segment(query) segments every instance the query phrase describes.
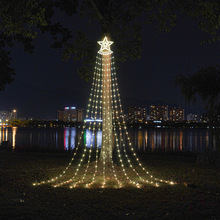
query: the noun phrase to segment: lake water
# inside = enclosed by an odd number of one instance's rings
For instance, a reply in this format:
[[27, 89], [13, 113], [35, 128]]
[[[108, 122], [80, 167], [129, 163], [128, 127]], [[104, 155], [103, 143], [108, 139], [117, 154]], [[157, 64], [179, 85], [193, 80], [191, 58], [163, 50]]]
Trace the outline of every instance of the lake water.
[[[172, 151], [193, 152], [202, 152], [206, 149], [212, 151], [216, 150], [215, 138], [211, 139], [210, 133], [208, 129], [129, 129], [129, 136], [133, 145], [138, 152], [155, 151]], [[35, 147], [53, 149], [58, 149], [70, 150], [75, 148], [81, 134], [81, 130], [75, 127], [57, 128], [15, 128], [17, 127], [9, 128], [4, 128], [0, 127], [0, 142], [9, 140], [10, 145], [12, 145], [14, 149], [21, 147], [30, 148]], [[83, 135], [83, 142], [90, 146], [92, 139], [92, 131], [86, 130]], [[102, 131], [97, 131], [95, 140], [93, 140], [93, 146], [95, 146], [95, 142], [101, 148], [102, 136]]]

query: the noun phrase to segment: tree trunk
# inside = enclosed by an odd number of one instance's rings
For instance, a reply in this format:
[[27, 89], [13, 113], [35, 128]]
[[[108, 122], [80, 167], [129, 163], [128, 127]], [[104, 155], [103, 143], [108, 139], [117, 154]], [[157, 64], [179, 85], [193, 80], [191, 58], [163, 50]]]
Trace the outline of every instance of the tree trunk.
[[[111, 93], [112, 95], [111, 80], [111, 54], [107, 54], [107, 55], [102, 54], [102, 121], [102, 146], [100, 154], [100, 160], [104, 161], [108, 163], [112, 161], [113, 143], [112, 111], [112, 100]], [[102, 39], [106, 36], [110, 41], [111, 39], [111, 26], [107, 18], [106, 20], [104, 16], [101, 22], [102, 26], [102, 32], [103, 34]]]
[[106, 163], [111, 162], [112, 158], [112, 150], [113, 146], [112, 135], [113, 135], [112, 128], [112, 107], [111, 98], [112, 100], [111, 93], [111, 54], [105, 55], [103, 53], [102, 58], [102, 121], [103, 119], [102, 126], [102, 146], [100, 156], [100, 160], [102, 160], [106, 162]]

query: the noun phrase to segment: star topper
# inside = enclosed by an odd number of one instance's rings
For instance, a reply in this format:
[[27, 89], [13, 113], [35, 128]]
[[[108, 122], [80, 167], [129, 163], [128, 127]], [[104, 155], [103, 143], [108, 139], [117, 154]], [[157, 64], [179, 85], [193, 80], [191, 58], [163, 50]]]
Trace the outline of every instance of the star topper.
[[104, 41], [98, 41], [98, 44], [102, 46], [101, 47], [99, 51], [100, 54], [102, 54], [106, 55], [112, 53], [111, 48], [110, 50], [110, 45], [114, 44], [113, 43], [113, 41], [108, 41], [107, 37], [105, 36], [103, 40]]

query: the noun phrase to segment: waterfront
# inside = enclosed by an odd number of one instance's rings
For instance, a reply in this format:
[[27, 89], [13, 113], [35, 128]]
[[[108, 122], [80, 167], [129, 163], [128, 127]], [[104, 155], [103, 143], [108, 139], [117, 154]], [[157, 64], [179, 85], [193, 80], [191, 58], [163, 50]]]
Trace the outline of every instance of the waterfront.
[[[164, 152], [168, 152], [172, 151], [177, 152], [192, 152], [190, 153], [202, 152], [206, 149], [211, 151], [215, 151], [216, 149], [215, 137], [212, 138], [208, 129], [129, 129], [129, 134], [132, 143], [138, 152], [160, 151]], [[15, 151], [18, 147], [20, 149], [25, 148], [26, 150], [30, 150], [34, 147], [35, 149], [56, 150], [73, 150], [76, 146], [77, 141], [79, 140], [79, 136], [81, 132], [80, 128], [73, 127], [59, 128], [21, 128], [14, 127], [10, 128], [0, 128], [0, 143], [3, 141], [8, 141]], [[88, 148], [91, 144], [92, 136], [92, 132], [86, 130], [83, 135], [82, 141], [88, 145]], [[97, 146], [101, 148], [102, 136], [102, 131], [96, 131], [96, 137], [93, 141], [92, 145], [95, 146], [95, 141]]]

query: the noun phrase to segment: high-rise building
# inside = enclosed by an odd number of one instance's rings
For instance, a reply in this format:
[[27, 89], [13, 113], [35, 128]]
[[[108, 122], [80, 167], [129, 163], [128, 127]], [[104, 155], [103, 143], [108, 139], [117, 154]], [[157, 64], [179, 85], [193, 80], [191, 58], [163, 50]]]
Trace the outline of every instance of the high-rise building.
[[84, 118], [83, 113], [84, 115], [84, 109], [83, 108], [79, 108], [78, 110], [77, 108], [77, 118], [78, 122], [82, 122]]
[[205, 118], [203, 116], [198, 114], [193, 114], [191, 113], [186, 115], [188, 116], [186, 117], [187, 121], [199, 122], [203, 122], [203, 118]]
[[169, 119], [168, 112], [169, 114], [168, 109], [168, 105], [161, 105], [157, 104], [159, 105], [150, 105], [149, 112], [149, 114], [150, 120], [163, 121], [167, 121]]
[[0, 116], [1, 122], [6, 122], [6, 121], [8, 118], [9, 112], [4, 110], [3, 110], [1, 111], [0, 112]]
[[194, 116], [191, 112], [190, 114], [187, 114], [187, 121], [194, 121]]
[[84, 109], [83, 108], [69, 107], [65, 107], [63, 111], [62, 110], [58, 110], [57, 115], [58, 121], [71, 122], [82, 122], [83, 120]]
[[128, 110], [128, 121], [131, 123], [144, 123], [146, 120], [146, 108], [144, 107], [140, 107], [134, 106], [136, 107], [129, 107]]
[[64, 112], [64, 121], [67, 122], [77, 122], [77, 109], [74, 107], [65, 107]]
[[169, 117], [170, 121], [175, 122], [177, 122], [185, 120], [184, 111], [184, 109], [183, 108], [179, 106], [180, 107], [170, 107], [169, 110]]

